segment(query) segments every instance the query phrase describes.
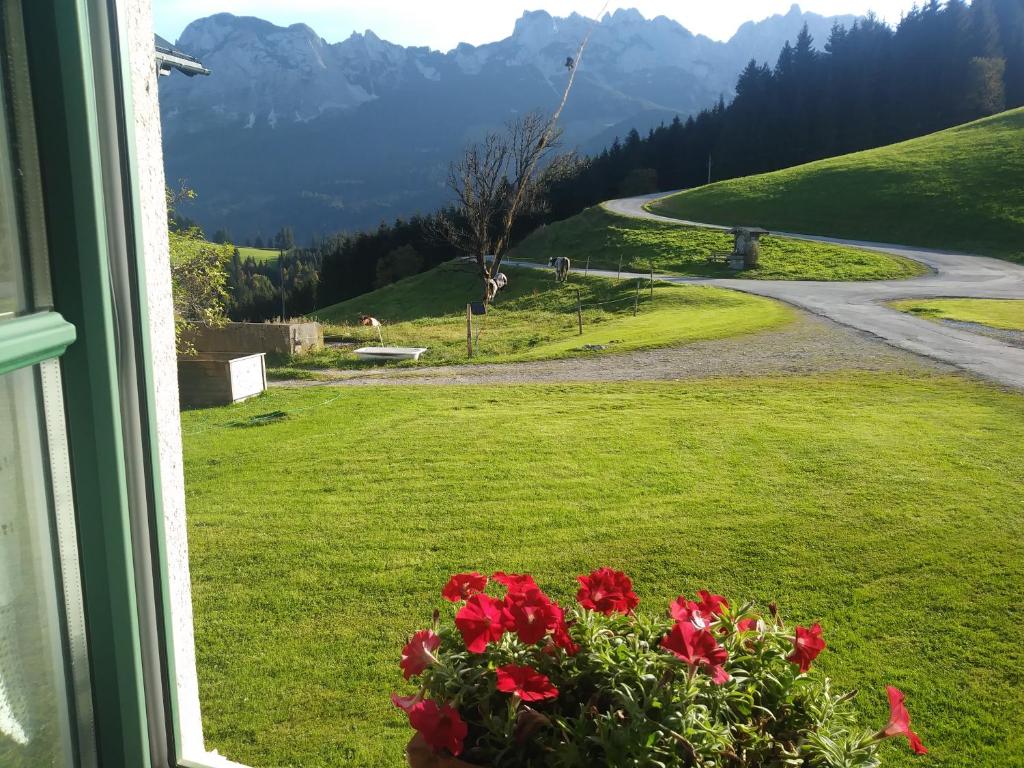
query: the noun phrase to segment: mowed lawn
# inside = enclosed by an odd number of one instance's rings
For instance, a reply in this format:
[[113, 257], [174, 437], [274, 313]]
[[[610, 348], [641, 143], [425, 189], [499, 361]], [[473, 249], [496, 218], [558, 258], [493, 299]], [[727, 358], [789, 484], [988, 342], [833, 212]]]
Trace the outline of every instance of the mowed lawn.
[[755, 225], [787, 231], [955, 250], [1024, 262], [1024, 109], [1017, 109], [948, 130], [890, 146], [824, 160], [771, 173], [724, 181], [675, 195], [650, 205], [651, 210], [662, 215], [709, 223]]
[[[619, 267], [626, 272], [648, 273], [652, 266], [656, 273], [669, 275], [755, 279], [840, 281], [900, 279], [923, 275], [927, 269], [913, 261], [863, 249], [770, 236], [762, 238], [760, 263], [757, 269], [732, 271], [720, 257], [733, 250], [734, 238], [728, 232], [624, 217], [597, 206], [569, 219], [536, 230], [511, 251], [509, 259], [546, 263], [550, 257], [563, 256], [570, 258], [574, 270], [596, 269], [617, 271]], [[718, 260], [709, 262], [709, 256]]]
[[[505, 267], [510, 283], [484, 315], [474, 317], [475, 357], [467, 356], [466, 304], [480, 300], [481, 280], [468, 266], [451, 263], [317, 312], [315, 318], [326, 324], [325, 335], [345, 344], [281, 361], [271, 372], [275, 378], [308, 378], [320, 369], [367, 367], [354, 357], [355, 347], [381, 344], [375, 329], [358, 325], [359, 316], [369, 314], [384, 323], [382, 338], [386, 345], [428, 348], [421, 360], [405, 366], [529, 361], [631, 351], [745, 334], [785, 324], [794, 317], [792, 310], [775, 301], [711, 287], [656, 284], [652, 295], [649, 281], [622, 281], [576, 274], [565, 284], [556, 284], [552, 272], [523, 268]], [[582, 306], [583, 334], [579, 333], [578, 296]]]
[[[604, 564], [633, 575], [643, 610], [660, 611], [677, 594], [707, 588], [741, 599], [777, 600], [789, 621], [821, 621], [829, 648], [818, 661], [840, 688], [857, 690], [865, 725], [882, 726], [887, 715], [884, 685], [901, 687], [932, 757], [914, 760], [903, 746], [884, 750], [884, 766], [1008, 768], [1024, 761], [1024, 600], [1024, 451], [1024, 397], [956, 377], [853, 374], [848, 375], [593, 386], [317, 388], [278, 390], [240, 406], [187, 413], [183, 418], [198, 665], [207, 745], [252, 766], [400, 766], [409, 730], [387, 695], [405, 689], [397, 663], [406, 636], [428, 625], [433, 609], [451, 612], [438, 593], [449, 574], [467, 569], [529, 571], [560, 600], [572, 600], [574, 576]], [[279, 410], [288, 416], [264, 426], [246, 426], [253, 417]]]
[[1024, 300], [980, 299], [932, 299], [922, 300], [912, 299], [890, 302], [894, 308], [932, 320], [947, 320], [976, 323], [999, 329], [1024, 331]]

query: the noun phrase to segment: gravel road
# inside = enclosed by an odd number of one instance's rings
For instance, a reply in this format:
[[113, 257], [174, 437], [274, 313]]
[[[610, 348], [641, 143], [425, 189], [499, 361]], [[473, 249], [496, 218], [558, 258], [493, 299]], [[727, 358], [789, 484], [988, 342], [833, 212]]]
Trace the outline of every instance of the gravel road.
[[846, 370], [911, 372], [940, 371], [951, 372], [952, 368], [891, 347], [865, 334], [812, 315], [800, 314], [795, 322], [777, 329], [725, 339], [690, 343], [683, 346], [618, 354], [596, 354], [591, 357], [521, 363], [325, 371], [326, 381], [295, 380], [271, 382], [271, 386], [452, 385], [467, 384], [503, 384], [674, 380], [695, 378], [801, 374]]

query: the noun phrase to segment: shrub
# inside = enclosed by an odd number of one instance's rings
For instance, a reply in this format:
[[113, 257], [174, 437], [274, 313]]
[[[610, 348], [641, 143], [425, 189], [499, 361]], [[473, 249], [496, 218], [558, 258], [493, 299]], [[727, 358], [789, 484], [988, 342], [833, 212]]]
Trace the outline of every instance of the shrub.
[[[441, 595], [457, 605], [453, 627], [442, 626], [435, 610], [433, 628], [417, 632], [404, 648], [400, 665], [406, 679], [418, 681], [418, 692], [408, 697], [392, 696], [395, 704], [407, 712], [420, 744], [470, 763], [495, 767], [696, 766], [711, 768], [805, 766], [809, 768], [867, 768], [879, 765], [879, 744], [890, 738], [905, 736], [915, 752], [927, 752], [912, 728], [900, 691], [889, 688], [892, 717], [887, 727], [875, 733], [858, 726], [851, 703], [855, 694], [834, 691], [828, 680], [811, 667], [825, 646], [820, 625], [787, 629], [774, 605], [762, 616], [751, 605], [734, 606], [723, 597], [702, 591], [694, 601], [680, 596], [663, 615], [636, 614], [637, 599], [627, 575], [605, 568], [579, 579], [578, 606], [565, 610], [545, 595], [530, 576], [498, 573], [490, 579], [476, 573], [453, 576]], [[503, 598], [485, 593], [489, 582], [504, 586]]]

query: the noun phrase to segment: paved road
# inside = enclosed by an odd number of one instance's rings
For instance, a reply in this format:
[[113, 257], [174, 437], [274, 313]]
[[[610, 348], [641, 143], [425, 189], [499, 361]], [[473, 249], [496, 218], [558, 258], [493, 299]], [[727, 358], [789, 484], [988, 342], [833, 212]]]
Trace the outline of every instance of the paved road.
[[[774, 234], [806, 240], [860, 247], [913, 259], [928, 266], [933, 273], [910, 280], [843, 283], [804, 281], [766, 281], [731, 279], [712, 280], [662, 276], [668, 282], [712, 284], [777, 299], [850, 327], [869, 333], [897, 347], [950, 364], [996, 382], [1024, 390], [1024, 349], [962, 329], [928, 321], [888, 308], [883, 302], [901, 298], [940, 297], [1003, 298], [1024, 299], [1024, 267], [997, 259], [886, 244], [778, 232]], [[662, 194], [611, 201], [604, 205], [613, 212], [630, 217], [724, 229], [695, 222], [684, 222], [650, 213], [643, 206], [666, 194]]]

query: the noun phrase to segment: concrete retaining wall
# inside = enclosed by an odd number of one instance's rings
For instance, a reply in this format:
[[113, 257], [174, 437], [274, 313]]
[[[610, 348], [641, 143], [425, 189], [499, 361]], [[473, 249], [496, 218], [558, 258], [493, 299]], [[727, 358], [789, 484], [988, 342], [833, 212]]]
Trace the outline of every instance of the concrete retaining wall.
[[223, 354], [238, 355], [262, 353], [295, 354], [323, 348], [324, 344], [322, 325], [314, 322], [296, 323], [230, 323], [221, 327], [212, 328], [197, 324], [190, 326], [183, 335], [194, 347], [198, 354]]

